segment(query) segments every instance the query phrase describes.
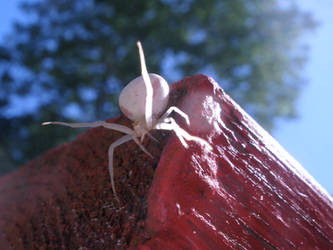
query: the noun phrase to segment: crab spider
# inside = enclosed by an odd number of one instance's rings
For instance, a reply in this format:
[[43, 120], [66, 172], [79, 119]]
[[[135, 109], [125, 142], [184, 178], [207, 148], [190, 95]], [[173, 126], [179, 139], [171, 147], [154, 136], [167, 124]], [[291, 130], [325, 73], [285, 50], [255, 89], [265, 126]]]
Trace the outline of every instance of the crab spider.
[[76, 128], [84, 128], [103, 127], [121, 132], [127, 134], [109, 145], [108, 154], [109, 159], [108, 164], [112, 190], [118, 200], [114, 181], [113, 164], [113, 154], [116, 147], [128, 141], [133, 140], [141, 149], [145, 153], [152, 157], [152, 156], [141, 143], [146, 135], [154, 139], [148, 132], [154, 129], [161, 130], [171, 130], [175, 132], [181, 143], [185, 148], [189, 148], [186, 141], [194, 141], [204, 146], [209, 150], [211, 150], [210, 144], [200, 137], [192, 136], [178, 125], [174, 119], [168, 116], [173, 112], [178, 113], [186, 122], [190, 126], [189, 116], [175, 106], [169, 107], [165, 113], [161, 115], [166, 108], [169, 97], [169, 87], [166, 81], [160, 76], [156, 74], [148, 73], [145, 62], [145, 58], [141, 44], [138, 40], [137, 44], [139, 53], [142, 75], [131, 81], [122, 91], [119, 97], [119, 102], [120, 108], [124, 115], [134, 122], [132, 129], [122, 125], [100, 121], [85, 123], [47, 122], [42, 123], [42, 125], [56, 124]]

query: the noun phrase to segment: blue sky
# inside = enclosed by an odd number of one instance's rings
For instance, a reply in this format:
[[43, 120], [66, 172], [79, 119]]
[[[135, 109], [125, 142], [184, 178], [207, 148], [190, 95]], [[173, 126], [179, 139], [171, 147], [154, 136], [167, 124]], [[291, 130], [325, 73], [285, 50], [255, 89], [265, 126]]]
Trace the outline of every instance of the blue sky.
[[[331, 96], [333, 92], [333, 17], [332, 13], [333, 9], [333, 1], [329, 0], [296, 0], [297, 4], [300, 8], [311, 12], [320, 23], [320, 25], [316, 31], [304, 38], [310, 46], [309, 60], [304, 70], [304, 75], [309, 81], [302, 93], [297, 105], [300, 117], [296, 120], [279, 122], [276, 130], [274, 136], [284, 148], [300, 162], [307, 170], [329, 193], [333, 194], [333, 167], [331, 161], [331, 154], [333, 154], [333, 138], [332, 134], [333, 114], [333, 99]], [[0, 2], [0, 41], [5, 34], [10, 32], [13, 19], [23, 20], [22, 14], [17, 7], [20, 0], [11, 0]]]
[[309, 60], [304, 70], [304, 75], [309, 82], [305, 87], [298, 101], [297, 106], [299, 113], [299, 118], [294, 121], [280, 122], [274, 136], [278, 141], [322, 186], [332, 195], [333, 193], [333, 166], [331, 157], [333, 154], [333, 137], [332, 133], [333, 115], [333, 97], [331, 96], [333, 92], [333, 45], [333, 1], [329, 0], [298, 0], [297, 2], [299, 7], [304, 10], [310, 11], [320, 23], [320, 25], [317, 30], [305, 38], [310, 47]]

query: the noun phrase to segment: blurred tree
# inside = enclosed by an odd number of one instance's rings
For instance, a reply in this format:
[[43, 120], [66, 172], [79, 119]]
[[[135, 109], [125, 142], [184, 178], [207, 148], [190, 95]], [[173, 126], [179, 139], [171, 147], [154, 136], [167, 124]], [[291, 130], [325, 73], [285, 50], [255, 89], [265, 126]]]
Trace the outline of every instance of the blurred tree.
[[199, 73], [208, 73], [224, 86], [221, 86], [267, 129], [272, 129], [275, 118], [295, 116], [294, 102], [304, 82], [299, 71], [304, 61], [304, 51], [300, 50], [299, 37], [316, 26], [310, 14], [300, 12], [292, 3], [281, 7], [276, 0], [195, 0], [151, 0], [126, 2], [122, 0], [107, 1], [103, 0], [45, 0], [26, 3], [21, 6], [32, 18], [28, 23], [16, 23], [12, 34], [0, 48], [0, 75], [1, 79], [0, 100], [0, 119], [1, 123], [0, 152], [1, 162], [7, 166], [5, 171], [67, 140], [78, 131], [59, 127], [40, 128], [40, 122], [51, 120], [80, 121], [104, 120], [118, 113], [117, 97], [121, 88], [140, 73], [136, 41], [141, 40], [145, 49], [149, 71], [159, 73], [169, 81], [180, 80], [183, 76]]

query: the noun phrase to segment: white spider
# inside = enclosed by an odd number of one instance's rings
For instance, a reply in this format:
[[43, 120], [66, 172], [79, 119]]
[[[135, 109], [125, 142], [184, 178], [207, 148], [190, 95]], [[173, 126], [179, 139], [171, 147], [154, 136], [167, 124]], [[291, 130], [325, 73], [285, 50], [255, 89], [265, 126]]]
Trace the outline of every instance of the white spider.
[[109, 161], [109, 171], [113, 193], [117, 196], [115, 187], [113, 169], [113, 152], [116, 147], [132, 139], [133, 139], [140, 148], [147, 154], [152, 157], [152, 156], [144, 147], [141, 143], [146, 135], [154, 139], [148, 132], [153, 129], [164, 130], [173, 130], [184, 147], [188, 149], [188, 145], [186, 141], [195, 141], [205, 146], [209, 151], [212, 147], [204, 139], [191, 135], [179, 126], [174, 119], [168, 116], [174, 111], [184, 118], [187, 124], [190, 125], [189, 116], [175, 106], [169, 107], [165, 113], [161, 115], [168, 103], [169, 95], [169, 87], [166, 81], [160, 75], [148, 73], [145, 62], [143, 50], [140, 42], [138, 40], [137, 44], [139, 52], [142, 75], [131, 81], [122, 91], [119, 97], [119, 102], [120, 108], [126, 117], [133, 121], [133, 130], [125, 126], [113, 123], [108, 123], [104, 121], [99, 121], [88, 123], [43, 122], [42, 125], [57, 124], [76, 128], [89, 127], [89, 128], [102, 126], [106, 128], [118, 131], [127, 134], [111, 144], [108, 151]]

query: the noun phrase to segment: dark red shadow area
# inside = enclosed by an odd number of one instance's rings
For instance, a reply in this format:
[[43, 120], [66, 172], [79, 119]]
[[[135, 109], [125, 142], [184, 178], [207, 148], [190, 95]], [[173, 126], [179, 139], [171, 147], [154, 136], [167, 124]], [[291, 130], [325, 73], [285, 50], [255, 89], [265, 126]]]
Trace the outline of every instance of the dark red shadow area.
[[[90, 129], [72, 142], [54, 149], [24, 166], [19, 170], [0, 179], [0, 249], [55, 249], [125, 249], [282, 249], [333, 249], [333, 200], [284, 149], [236, 104], [223, 91], [212, 79], [203, 75], [186, 78], [172, 85], [170, 105], [175, 105], [188, 114], [191, 122], [189, 127], [177, 114], [173, 115], [181, 126], [191, 134], [203, 138], [211, 144], [214, 150], [208, 150], [195, 142], [189, 142], [189, 149], [184, 148], [174, 133], [156, 131], [152, 134], [158, 139], [159, 143], [146, 139], [144, 144], [154, 156], [154, 160], [144, 153], [131, 141], [116, 149], [114, 159], [116, 188], [120, 199], [120, 203], [113, 197], [107, 169], [108, 159], [107, 154], [108, 146], [122, 134], [102, 128]], [[108, 121], [131, 126], [131, 122], [122, 116]], [[49, 130], [52, 134], [52, 127], [40, 127]]]

